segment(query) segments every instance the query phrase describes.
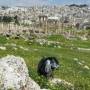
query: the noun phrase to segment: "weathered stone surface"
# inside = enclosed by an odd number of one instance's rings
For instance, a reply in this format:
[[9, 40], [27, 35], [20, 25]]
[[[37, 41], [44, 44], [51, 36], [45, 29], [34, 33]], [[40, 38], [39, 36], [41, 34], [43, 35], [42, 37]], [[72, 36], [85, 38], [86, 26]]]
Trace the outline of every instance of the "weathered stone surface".
[[66, 81], [58, 78], [53, 78], [55, 79], [50, 80], [51, 85], [56, 85], [60, 84], [64, 86], [65, 87], [67, 87], [71, 89], [69, 90], [74, 90], [74, 85], [73, 84]]
[[37, 84], [29, 77], [28, 70], [23, 58], [19, 57], [16, 57], [12, 55], [13, 56], [7, 56], [3, 58], [0, 59], [0, 90], [40, 90], [40, 88], [38, 84]]

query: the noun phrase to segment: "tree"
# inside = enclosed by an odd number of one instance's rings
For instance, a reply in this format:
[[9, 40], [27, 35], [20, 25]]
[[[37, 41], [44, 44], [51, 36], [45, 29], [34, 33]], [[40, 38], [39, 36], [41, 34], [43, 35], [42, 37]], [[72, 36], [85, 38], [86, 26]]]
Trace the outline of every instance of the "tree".
[[14, 18], [14, 20], [15, 24], [19, 25], [19, 22], [17, 14]]
[[2, 21], [3, 22], [5, 23], [9, 23], [13, 21], [13, 18], [9, 16], [3, 16]]

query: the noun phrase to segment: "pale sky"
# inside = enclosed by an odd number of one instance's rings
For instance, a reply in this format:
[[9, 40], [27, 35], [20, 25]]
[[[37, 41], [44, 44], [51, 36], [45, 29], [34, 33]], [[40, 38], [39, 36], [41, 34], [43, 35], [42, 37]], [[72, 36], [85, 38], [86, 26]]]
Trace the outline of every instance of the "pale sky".
[[89, 4], [90, 6], [90, 0], [0, 0], [0, 5], [14, 6], [25, 6], [38, 5], [52, 5], [56, 4], [58, 5], [62, 5], [65, 4], [63, 5], [68, 4], [66, 5], [71, 4], [75, 4], [73, 3], [78, 4]]

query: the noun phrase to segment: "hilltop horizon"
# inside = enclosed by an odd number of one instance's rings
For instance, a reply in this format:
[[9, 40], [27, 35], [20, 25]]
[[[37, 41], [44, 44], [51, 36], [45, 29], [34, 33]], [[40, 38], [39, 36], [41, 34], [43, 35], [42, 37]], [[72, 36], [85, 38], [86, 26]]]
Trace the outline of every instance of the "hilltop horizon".
[[66, 6], [73, 7], [71, 6], [82, 7], [90, 7], [90, 5], [86, 4], [67, 4], [65, 5], [38, 5], [26, 6], [14, 6], [4, 5], [0, 5], [0, 7], [4, 8], [4, 7], [8, 8], [13, 7], [27, 7], [25, 8], [31, 7], [35, 7], [33, 6], [38, 7], [52, 7], [57, 6], [55, 7], [60, 6], [61, 7]]

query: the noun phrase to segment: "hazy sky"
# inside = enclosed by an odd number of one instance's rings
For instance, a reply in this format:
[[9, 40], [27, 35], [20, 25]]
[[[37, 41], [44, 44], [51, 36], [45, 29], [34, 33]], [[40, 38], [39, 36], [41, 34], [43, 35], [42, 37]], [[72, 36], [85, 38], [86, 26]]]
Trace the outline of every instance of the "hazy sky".
[[44, 5], [42, 4], [48, 5], [46, 4], [51, 5], [56, 4], [60, 5], [67, 4], [74, 4], [72, 3], [79, 4], [89, 4], [90, 6], [90, 0], [0, 0], [0, 5], [6, 5], [10, 6], [8, 5], [13, 6], [25, 6], [38, 5]]

